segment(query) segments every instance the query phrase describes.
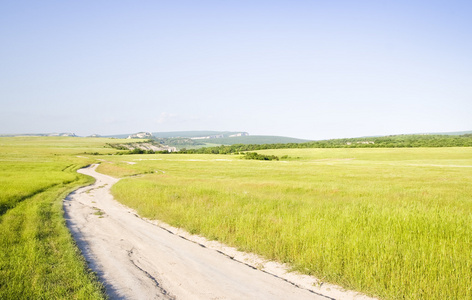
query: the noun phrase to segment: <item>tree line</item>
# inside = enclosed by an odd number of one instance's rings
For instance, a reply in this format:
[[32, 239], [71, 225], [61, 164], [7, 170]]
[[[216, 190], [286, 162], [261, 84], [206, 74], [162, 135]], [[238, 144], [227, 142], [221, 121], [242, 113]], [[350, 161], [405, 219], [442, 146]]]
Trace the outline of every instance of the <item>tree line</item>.
[[257, 144], [243, 144], [225, 145], [214, 147], [207, 147], [196, 149], [182, 149], [177, 153], [190, 154], [237, 154], [242, 152], [271, 149], [309, 148], [391, 148], [436, 147], [472, 147], [472, 134], [466, 134], [457, 136], [447, 135], [399, 135], [378, 137], [360, 138], [352, 138], [336, 139], [298, 143]]

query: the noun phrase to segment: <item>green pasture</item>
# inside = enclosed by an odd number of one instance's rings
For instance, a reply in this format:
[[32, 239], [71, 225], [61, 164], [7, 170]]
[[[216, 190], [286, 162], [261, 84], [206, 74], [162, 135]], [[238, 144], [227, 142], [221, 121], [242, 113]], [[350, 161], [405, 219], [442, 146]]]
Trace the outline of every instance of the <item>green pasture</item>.
[[80, 168], [96, 161], [95, 156], [83, 153], [115, 153], [115, 149], [104, 148], [105, 143], [115, 141], [108, 139], [93, 139], [62, 137], [1, 137], [0, 143], [0, 299], [103, 299], [104, 295], [102, 288], [93, 274], [89, 271], [65, 224], [62, 207], [62, 199], [70, 192], [80, 186], [90, 184], [91, 179], [76, 172]]
[[145, 155], [111, 155], [117, 152], [106, 144], [123, 141], [111, 139], [55, 137], [13, 137], [0, 139], [0, 295], [0, 299], [99, 299], [104, 297], [103, 289], [87, 267], [65, 225], [61, 200], [73, 189], [90, 183], [91, 179], [75, 171], [91, 163], [100, 162], [99, 171], [117, 177], [126, 177], [114, 186], [113, 193], [120, 201], [136, 209], [143, 216], [160, 220], [267, 258], [289, 263], [295, 270], [316, 276], [322, 280], [386, 299], [472, 299], [472, 190], [472, 148], [410, 148], [296, 149], [261, 150], [256, 153], [285, 157], [279, 161], [244, 160], [240, 155], [155, 154]]
[[323, 280], [385, 299], [472, 299], [472, 148], [384, 148], [378, 149], [287, 149], [256, 151], [265, 155], [289, 156], [283, 161], [265, 161], [243, 160], [239, 155], [186, 155], [182, 154], [110, 156], [99, 167], [99, 171], [119, 177], [140, 174], [120, 181], [113, 187], [113, 194], [123, 203], [136, 209], [141, 216], [160, 220], [236, 247], [242, 250], [254, 252], [268, 258], [291, 264], [295, 270], [314, 275]]

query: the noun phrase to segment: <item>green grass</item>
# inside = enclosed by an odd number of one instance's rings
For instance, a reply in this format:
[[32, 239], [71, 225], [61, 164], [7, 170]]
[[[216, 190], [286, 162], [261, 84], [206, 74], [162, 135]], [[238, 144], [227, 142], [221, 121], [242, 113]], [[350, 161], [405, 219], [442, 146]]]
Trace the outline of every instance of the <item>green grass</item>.
[[264, 155], [286, 156], [285, 161], [248, 161], [236, 155], [151, 155], [95, 156], [86, 153], [112, 154], [117, 151], [104, 146], [117, 140], [58, 137], [17, 137], [0, 139], [0, 299], [36, 298], [99, 299], [104, 297], [103, 290], [93, 273], [88, 270], [65, 225], [62, 209], [62, 198], [76, 187], [90, 183], [91, 179], [76, 173], [78, 168], [102, 159], [99, 171], [118, 177], [130, 177], [117, 183], [112, 190], [116, 197], [148, 218], [154, 218], [245, 250], [260, 254], [268, 258], [289, 263], [297, 270], [343, 286], [387, 299], [472, 299], [472, 190], [472, 148], [372, 149], [288, 149], [256, 151]]
[[103, 288], [93, 273], [88, 269], [65, 224], [62, 207], [62, 199], [75, 188], [92, 183], [92, 179], [76, 173], [77, 169], [96, 161], [94, 157], [83, 154], [98, 152], [106, 154], [117, 150], [102, 147], [108, 142], [114, 142], [108, 139], [92, 139], [61, 137], [16, 137], [14, 138], [0, 138], [0, 299], [105, 299]]
[[[297, 270], [343, 286], [385, 299], [472, 299], [472, 189], [472, 148], [423, 148], [419, 149], [297, 149], [257, 151], [266, 155], [288, 156], [287, 161], [246, 161], [235, 155], [152, 155], [113, 157], [114, 163], [104, 163], [98, 168], [103, 172], [122, 176], [143, 173], [148, 175], [121, 180], [113, 188], [113, 194], [125, 204], [137, 209], [138, 213], [149, 218], [154, 218], [245, 250], [260, 254], [268, 258], [289, 263]], [[125, 161], [137, 162], [132, 166]]]

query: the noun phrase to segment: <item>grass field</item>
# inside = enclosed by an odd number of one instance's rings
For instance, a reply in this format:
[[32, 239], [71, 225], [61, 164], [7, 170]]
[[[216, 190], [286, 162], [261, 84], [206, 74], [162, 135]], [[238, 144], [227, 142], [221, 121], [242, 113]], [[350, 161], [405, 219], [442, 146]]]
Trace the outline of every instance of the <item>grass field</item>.
[[65, 225], [62, 207], [62, 199], [71, 191], [79, 186], [91, 183], [91, 179], [76, 173], [77, 169], [96, 161], [92, 156], [83, 154], [99, 152], [104, 153], [116, 152], [116, 150], [103, 148], [104, 144], [113, 140], [58, 137], [17, 137], [13, 138], [0, 138], [0, 299], [104, 299], [104, 292], [94, 275], [87, 270], [85, 262]]
[[77, 173], [77, 169], [100, 159], [99, 171], [118, 177], [140, 174], [120, 181], [113, 189], [115, 196], [124, 203], [138, 210], [141, 215], [166, 222], [263, 256], [291, 264], [296, 270], [317, 276], [321, 279], [386, 299], [472, 299], [472, 190], [472, 148], [328, 149], [291, 149], [256, 151], [265, 155], [289, 156], [283, 161], [264, 161], [244, 160], [238, 155], [97, 155], [117, 152], [103, 145], [117, 140], [58, 137], [17, 137], [0, 139], [0, 299], [38, 298], [99, 299], [104, 297], [103, 290], [93, 274], [89, 272], [65, 225], [61, 201], [73, 188], [90, 183], [90, 179]]
[[290, 157], [285, 161], [250, 161], [241, 159], [235, 155], [160, 155], [114, 156], [100, 166], [99, 171], [116, 176], [147, 174], [122, 180], [114, 186], [113, 193], [120, 201], [136, 209], [143, 216], [161, 220], [171, 224], [245, 250], [260, 254], [268, 258], [289, 263], [297, 270], [314, 275], [324, 280], [386, 299], [472, 299], [472, 293], [472, 172], [472, 148], [429, 148], [405, 149], [298, 149], [257, 151], [262, 154]]

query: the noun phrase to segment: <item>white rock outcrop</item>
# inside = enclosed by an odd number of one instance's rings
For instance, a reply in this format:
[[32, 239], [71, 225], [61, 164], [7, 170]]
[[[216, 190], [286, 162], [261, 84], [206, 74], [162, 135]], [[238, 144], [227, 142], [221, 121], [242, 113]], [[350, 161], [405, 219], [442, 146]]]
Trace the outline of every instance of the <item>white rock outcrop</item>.
[[152, 136], [152, 134], [148, 132], [138, 132], [140, 133], [133, 134], [128, 136], [127, 139], [144, 139], [151, 138]]

